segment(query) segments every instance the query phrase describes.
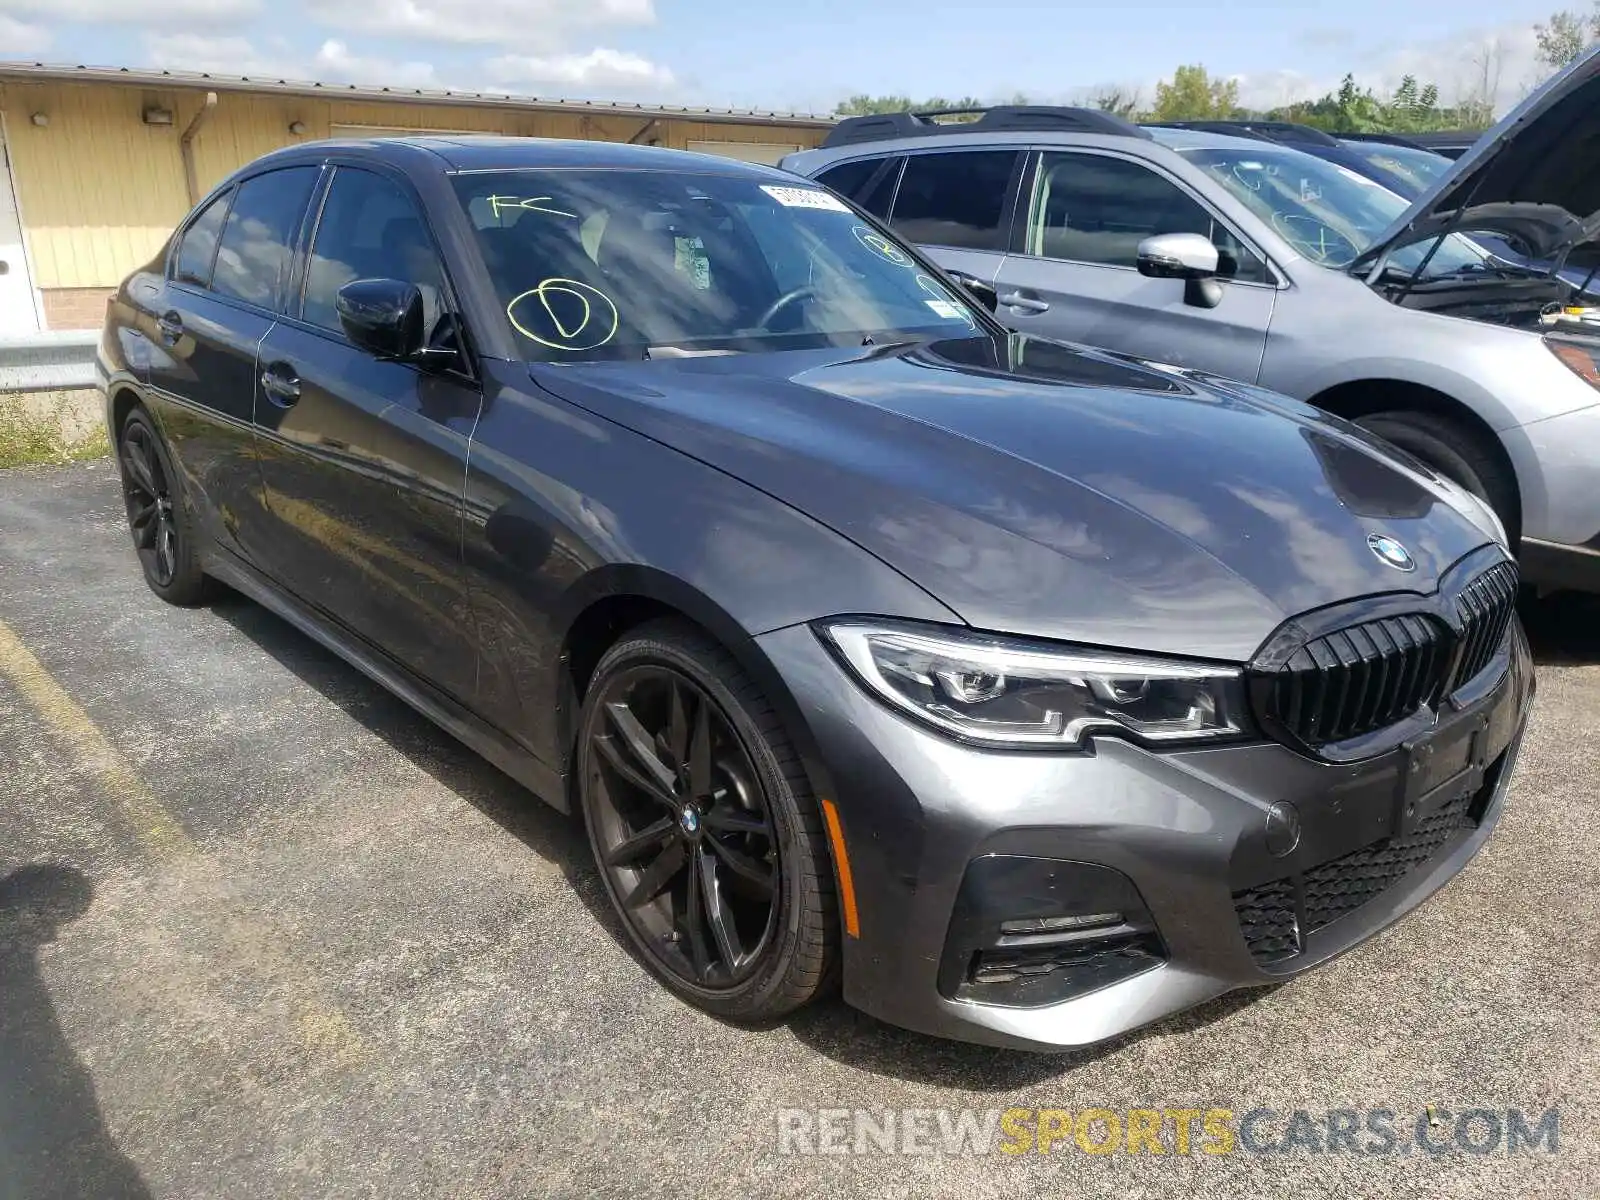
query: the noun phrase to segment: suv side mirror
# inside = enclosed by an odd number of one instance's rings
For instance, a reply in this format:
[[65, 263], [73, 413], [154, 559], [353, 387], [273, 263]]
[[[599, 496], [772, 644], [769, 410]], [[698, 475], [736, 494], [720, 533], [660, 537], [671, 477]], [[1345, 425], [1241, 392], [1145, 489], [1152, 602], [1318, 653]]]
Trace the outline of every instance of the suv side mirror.
[[1144, 240], [1138, 245], [1136, 262], [1139, 273], [1147, 277], [1181, 279], [1185, 281], [1185, 304], [1201, 308], [1214, 308], [1222, 302], [1223, 290], [1216, 278], [1220, 260], [1219, 252], [1210, 239], [1195, 233], [1174, 233], [1153, 236]]
[[408, 360], [418, 357], [423, 347], [424, 304], [420, 291], [415, 285], [392, 279], [359, 279], [346, 284], [336, 294], [335, 307], [346, 335], [353, 344], [381, 359]]
[[1137, 249], [1137, 269], [1141, 275], [1156, 278], [1201, 279], [1213, 277], [1218, 273], [1219, 255], [1215, 246], [1206, 236], [1190, 233], [1175, 233], [1152, 236], [1140, 242]]
[[947, 276], [974, 300], [992, 314], [998, 309], [998, 290], [988, 282], [963, 272], [951, 270], [946, 272]]

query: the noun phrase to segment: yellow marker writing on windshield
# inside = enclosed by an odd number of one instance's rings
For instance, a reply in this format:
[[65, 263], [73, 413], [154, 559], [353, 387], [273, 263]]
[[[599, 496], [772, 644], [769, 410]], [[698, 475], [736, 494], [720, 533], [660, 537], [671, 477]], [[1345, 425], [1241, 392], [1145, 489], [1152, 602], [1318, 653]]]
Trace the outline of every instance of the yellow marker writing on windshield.
[[510, 196], [490, 195], [487, 200], [495, 217], [499, 218], [504, 210], [529, 210], [578, 220], [577, 214], [548, 206], [554, 198], [550, 196], [518, 197]]
[[[615, 336], [620, 324], [620, 315], [614, 302], [596, 287], [576, 280], [556, 277], [544, 280], [538, 286], [516, 296], [507, 305], [507, 316], [519, 333], [531, 340], [553, 349], [565, 351], [586, 351], [602, 347]], [[537, 299], [539, 307], [530, 314], [551, 336], [542, 336], [528, 328], [518, 317], [517, 308], [526, 302]], [[554, 298], [569, 297], [559, 314]], [[574, 299], [581, 310], [571, 304]]]

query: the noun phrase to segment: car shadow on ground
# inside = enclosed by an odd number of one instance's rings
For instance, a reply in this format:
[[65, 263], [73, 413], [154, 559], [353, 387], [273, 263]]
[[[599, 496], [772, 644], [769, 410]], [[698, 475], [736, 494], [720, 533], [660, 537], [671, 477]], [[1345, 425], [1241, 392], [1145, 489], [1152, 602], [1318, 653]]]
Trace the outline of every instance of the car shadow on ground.
[[1600, 664], [1600, 596], [1570, 592], [1559, 592], [1539, 599], [1525, 593], [1519, 603], [1519, 612], [1538, 666]]
[[[213, 611], [307, 684], [452, 792], [461, 796], [540, 856], [559, 867], [599, 925], [638, 962], [638, 956], [621, 929], [593, 863], [580, 819], [557, 812], [360, 672], [264, 608], [241, 597], [229, 596], [213, 604]], [[1079, 1050], [1045, 1054], [960, 1043], [915, 1033], [879, 1022], [833, 997], [764, 1028], [769, 1033], [785, 1028], [814, 1051], [844, 1065], [880, 1076], [982, 1092], [1000, 1092], [1058, 1077], [1107, 1056], [1142, 1038], [1190, 1031], [1224, 1019], [1265, 996], [1271, 987], [1236, 992], [1107, 1042]]]

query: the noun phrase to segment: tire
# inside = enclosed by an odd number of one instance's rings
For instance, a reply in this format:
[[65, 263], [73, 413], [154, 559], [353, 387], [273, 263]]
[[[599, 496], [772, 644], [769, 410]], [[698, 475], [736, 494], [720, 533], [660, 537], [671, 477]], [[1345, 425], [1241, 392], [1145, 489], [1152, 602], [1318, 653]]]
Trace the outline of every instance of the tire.
[[1357, 418], [1355, 423], [1373, 434], [1386, 439], [1487, 502], [1499, 516], [1514, 546], [1519, 534], [1519, 490], [1514, 476], [1478, 434], [1448, 417], [1414, 410], [1395, 410], [1370, 413]]
[[149, 414], [142, 407], [132, 410], [118, 433], [118, 464], [131, 535], [146, 582], [157, 597], [176, 606], [193, 606], [211, 599], [217, 585], [205, 575], [200, 565], [199, 540], [194, 516], [181, 491], [172, 460]]
[[665, 986], [684, 1000], [718, 1017], [743, 1022], [771, 1022], [811, 1002], [834, 982], [839, 926], [831, 860], [818, 805], [776, 711], [729, 653], [689, 623], [666, 619], [647, 623], [628, 634], [603, 655], [584, 698], [577, 751], [579, 796], [592, 852], [609, 898], [636, 955]]

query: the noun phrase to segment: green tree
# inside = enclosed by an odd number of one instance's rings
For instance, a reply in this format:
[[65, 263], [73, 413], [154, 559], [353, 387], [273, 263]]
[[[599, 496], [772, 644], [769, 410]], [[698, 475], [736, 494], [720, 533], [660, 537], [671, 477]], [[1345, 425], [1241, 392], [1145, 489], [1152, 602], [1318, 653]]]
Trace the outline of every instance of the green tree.
[[1088, 106], [1132, 121], [1139, 119], [1140, 94], [1137, 89], [1129, 89], [1116, 85], [1105, 85], [1093, 89], [1088, 98]]
[[[861, 94], [849, 98], [837, 107], [835, 116], [851, 116], [912, 111], [919, 112], [949, 109], [980, 109], [985, 106], [982, 101], [970, 96], [954, 100], [941, 97], [934, 97], [921, 101], [913, 101], [908, 95], [886, 95], [876, 96]], [[1015, 99], [1011, 103], [1025, 103], [1026, 99]]]
[[1600, 38], [1600, 1], [1587, 18], [1578, 11], [1563, 10], [1552, 13], [1547, 22], [1534, 26], [1540, 61], [1553, 70], [1558, 70], [1568, 65], [1580, 55], [1589, 41]]
[[1155, 104], [1150, 115], [1156, 121], [1228, 119], [1239, 113], [1237, 80], [1211, 79], [1203, 65], [1178, 66], [1171, 81], [1156, 84]]

